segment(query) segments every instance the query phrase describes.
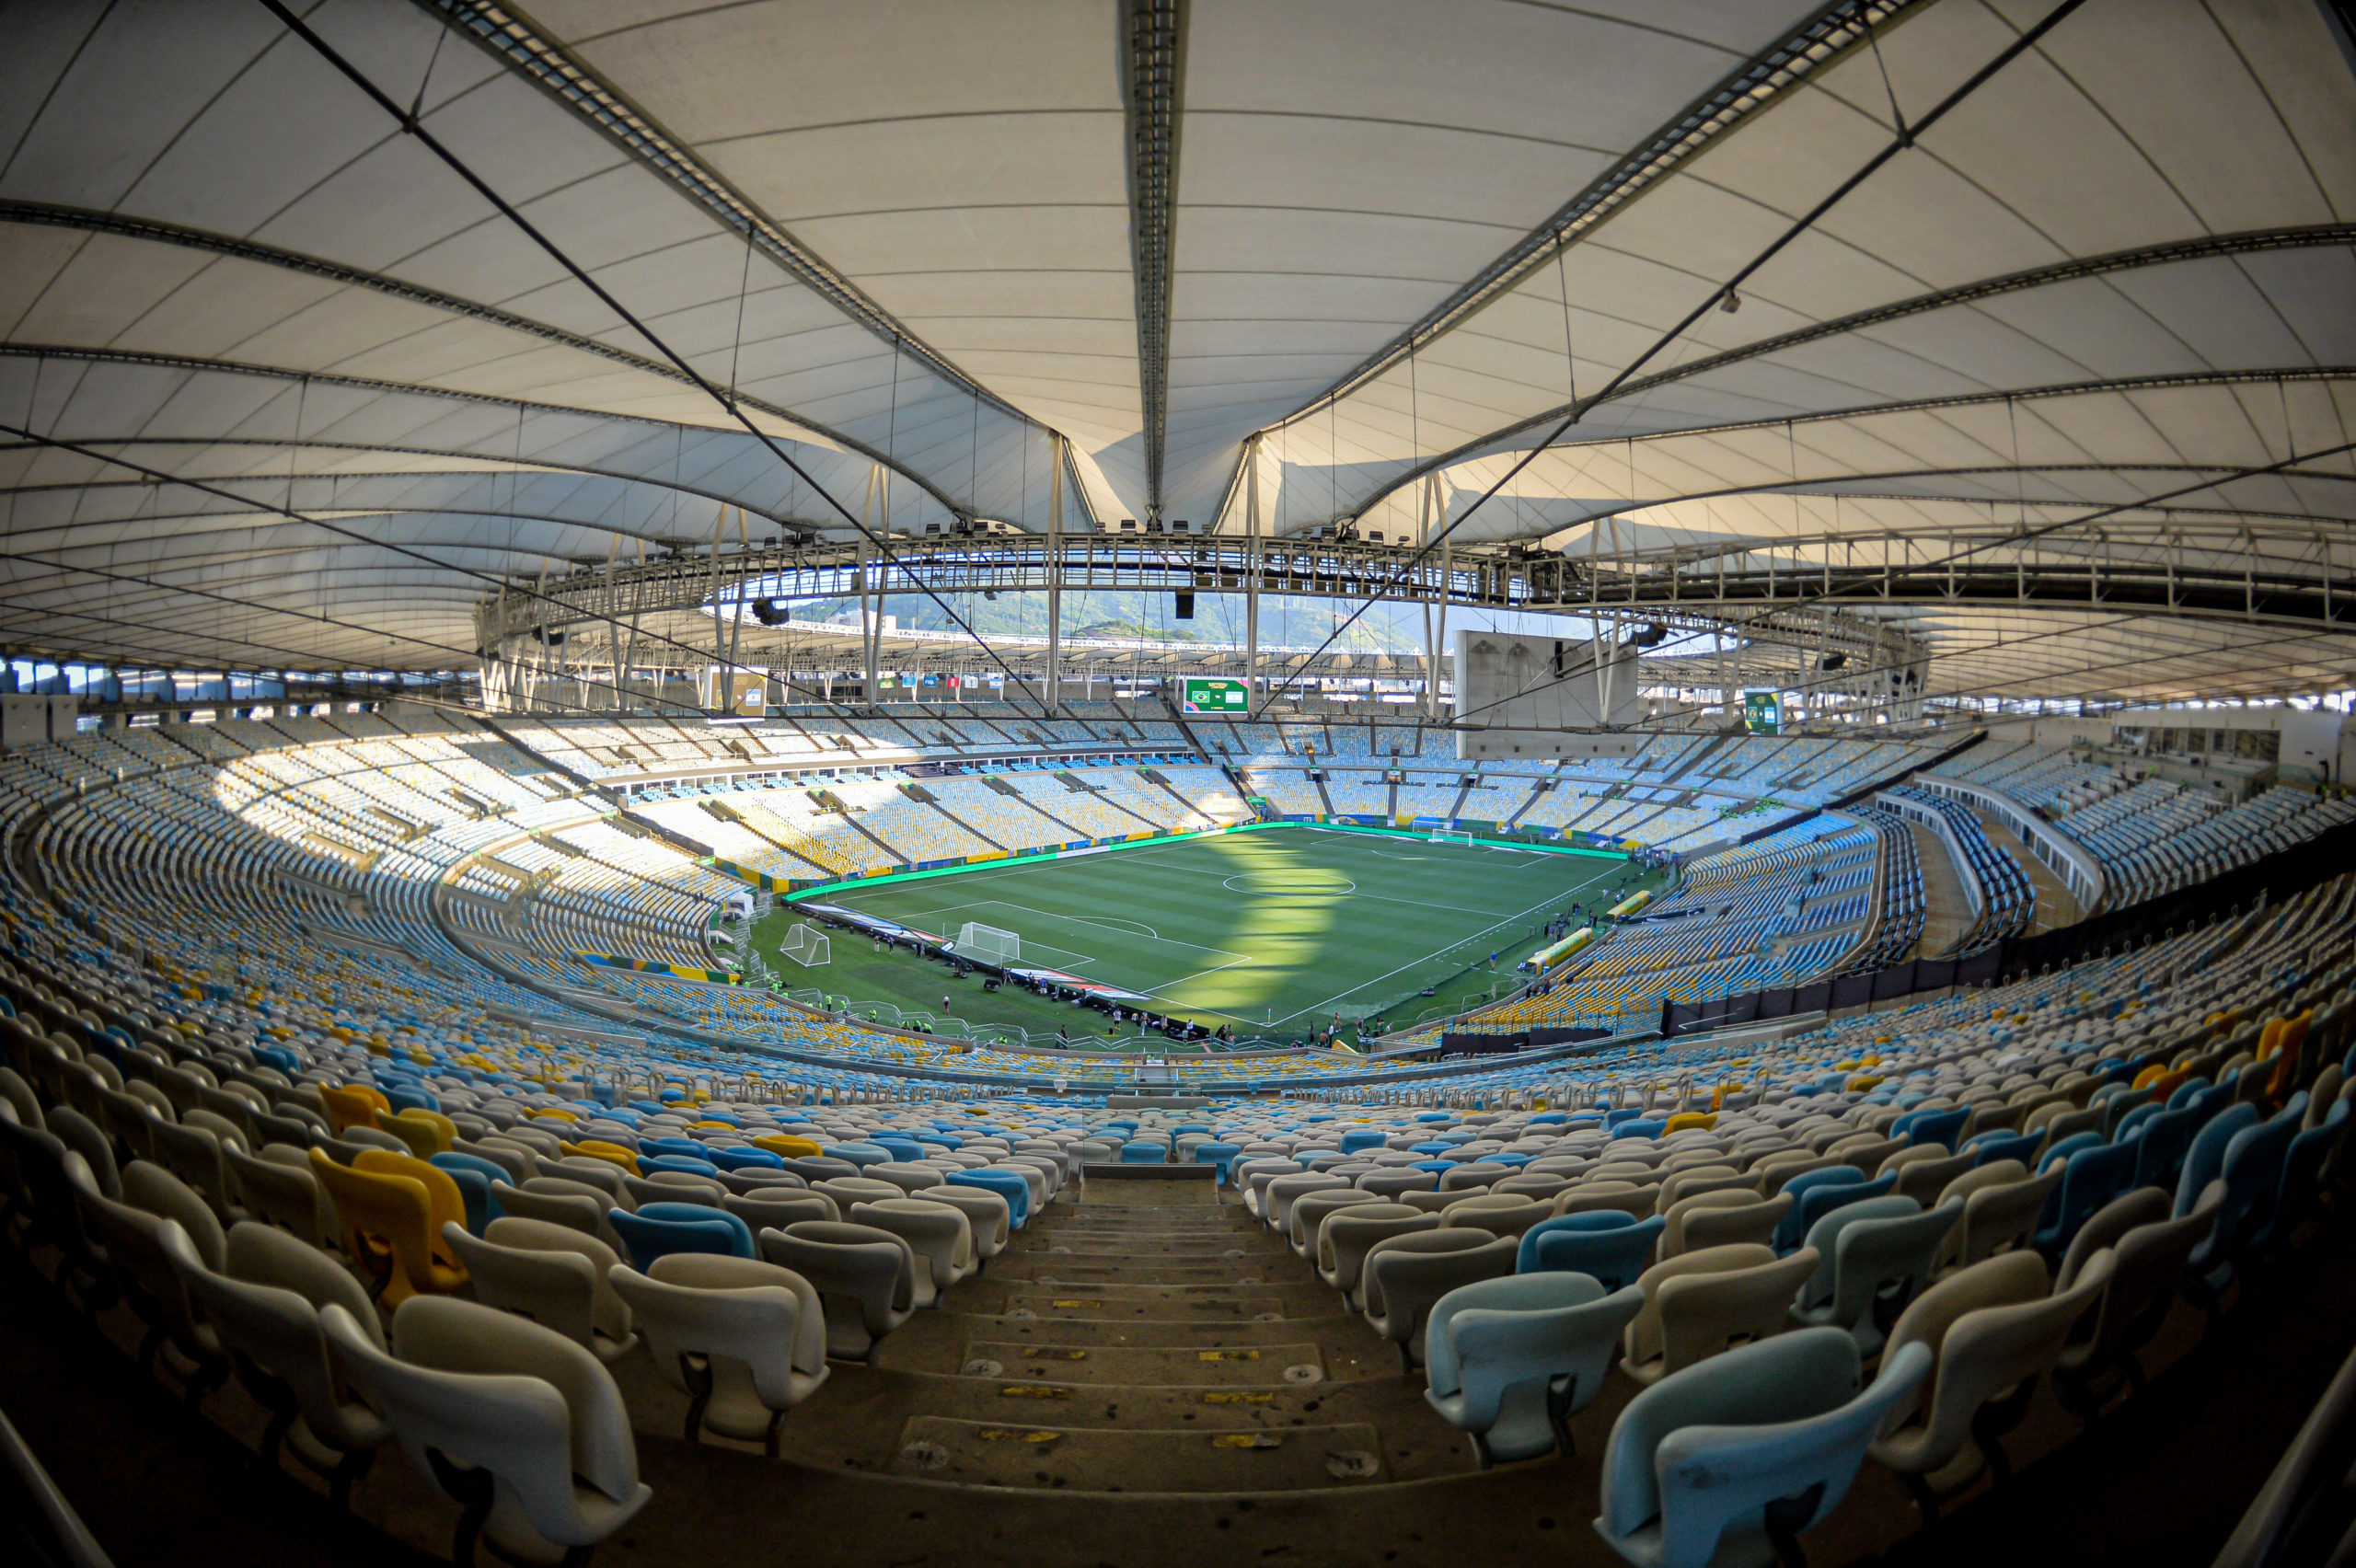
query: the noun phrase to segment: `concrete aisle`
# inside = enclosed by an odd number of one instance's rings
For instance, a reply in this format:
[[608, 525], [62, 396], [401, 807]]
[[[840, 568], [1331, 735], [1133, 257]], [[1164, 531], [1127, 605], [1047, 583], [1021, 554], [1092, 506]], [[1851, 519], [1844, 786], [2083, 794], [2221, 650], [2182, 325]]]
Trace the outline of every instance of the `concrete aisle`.
[[2035, 904], [2026, 935], [2035, 935], [2077, 922], [2084, 916], [2074, 896], [2016, 836], [1998, 820], [1984, 813], [1977, 813], [1992, 844], [2011, 853], [2027, 874], [2035, 891]]
[[1947, 951], [1971, 926], [1976, 919], [1945, 841], [1931, 828], [1909, 823], [1923, 874], [1925, 906], [1923, 935], [1912, 956], [1933, 956]]

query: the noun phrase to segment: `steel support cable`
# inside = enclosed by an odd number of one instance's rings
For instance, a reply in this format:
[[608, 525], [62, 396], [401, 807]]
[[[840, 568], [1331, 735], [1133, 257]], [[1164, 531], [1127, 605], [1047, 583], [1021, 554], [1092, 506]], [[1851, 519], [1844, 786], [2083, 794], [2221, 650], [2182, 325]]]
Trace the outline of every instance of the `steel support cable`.
[[[136, 472], [156, 482], [180, 486], [229, 502], [242, 509], [267, 512], [315, 528], [362, 546], [403, 557], [440, 572], [456, 573], [487, 584], [503, 593], [518, 594], [572, 612], [577, 607], [537, 589], [512, 583], [492, 573], [446, 561], [404, 545], [385, 540], [266, 500], [242, 496], [204, 480], [186, 478], [77, 443], [45, 434], [0, 420], [0, 434], [12, 435], [47, 447]], [[653, 640], [693, 656], [698, 664], [710, 662], [703, 650], [650, 632]], [[576, 618], [600, 621], [619, 629], [618, 617], [583, 614]], [[490, 650], [474, 650], [464, 654], [468, 660], [488, 656]]]
[[[1904, 136], [1895, 137], [1783, 232], [1723, 285], [1719, 286], [1588, 398], [1580, 403], [1454, 520], [1426, 541], [1382, 588], [1369, 595], [1316, 651], [1321, 653], [1352, 626], [1389, 588], [1407, 580], [1415, 568], [1578, 421], [1584, 412], [1610, 398], [1625, 382], [1786, 247], [1808, 230], [1837, 204], [2022, 53], [2030, 49], [2085, 0], [2061, 0], [2058, 5], [1915, 121]], [[1257, 714], [1265, 715], [1276, 695], [1294, 684], [1290, 678], [1271, 691]], [[262, 0], [274, 7], [278, 0]]]
[[[2016, 546], [2064, 530], [2084, 527], [2111, 516], [2157, 504], [2199, 491], [2283, 471], [2356, 450], [2356, 440], [2304, 453], [2294, 453], [2274, 462], [2239, 468], [2149, 497], [2112, 504], [2084, 514], [1998, 537], [1992, 537], [1908, 568], [1911, 572], [1931, 571], [1989, 550]], [[1868, 585], [1861, 582], [1797, 594], [1789, 603], [1782, 603], [1744, 620], [1724, 622], [1726, 629], [1738, 632], [1764, 623], [1774, 614], [1842, 599]], [[1563, 682], [1553, 678], [1532, 688], [1534, 692]]]
[[[279, 0], [259, 0], [284, 26], [393, 118], [403, 133], [413, 137], [674, 365], [878, 549], [887, 566], [902, 566], [901, 576], [915, 584], [958, 628], [973, 639], [1019, 689], [1020, 680], [987, 642], [936, 591], [907, 571], [884, 536], [876, 535], [743, 411], [742, 408], [694, 367], [421, 123]], [[1052, 718], [1042, 700], [1038, 705], [1042, 719]]]
[[[149, 576], [67, 562], [34, 552], [0, 550], [0, 562], [22, 562], [46, 567], [52, 571], [145, 587], [160, 594], [202, 599], [233, 607], [291, 619], [307, 626], [328, 626], [370, 639], [385, 639], [455, 657], [454, 669], [476, 659], [474, 651], [373, 626], [342, 620], [323, 613], [280, 606], [209, 589], [172, 583]], [[232, 642], [306, 660], [318, 659], [321, 652], [260, 641], [248, 637], [202, 632], [190, 634], [214, 642]], [[29, 612], [42, 617], [64, 617], [106, 624], [153, 627], [149, 622], [130, 622], [63, 606]], [[608, 682], [587, 682], [607, 691], [620, 691]], [[8, 583], [11, 589], [25, 586], [22, 581]]]

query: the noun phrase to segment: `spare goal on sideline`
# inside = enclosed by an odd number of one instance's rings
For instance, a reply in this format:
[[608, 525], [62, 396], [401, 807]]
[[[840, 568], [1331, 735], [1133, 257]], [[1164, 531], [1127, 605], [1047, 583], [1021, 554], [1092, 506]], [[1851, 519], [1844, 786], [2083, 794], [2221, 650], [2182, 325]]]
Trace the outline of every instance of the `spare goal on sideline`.
[[1430, 836], [1430, 842], [1438, 843], [1444, 842], [1458, 844], [1467, 847], [1474, 847], [1476, 843], [1475, 836], [1472, 832], [1435, 827]]
[[962, 956], [1002, 964], [1020, 959], [1020, 940], [1016, 933], [969, 921], [963, 925], [957, 941], [957, 951]]
[[828, 936], [803, 921], [792, 926], [780, 950], [781, 956], [791, 960], [804, 967], [813, 967], [830, 963], [830, 943]]

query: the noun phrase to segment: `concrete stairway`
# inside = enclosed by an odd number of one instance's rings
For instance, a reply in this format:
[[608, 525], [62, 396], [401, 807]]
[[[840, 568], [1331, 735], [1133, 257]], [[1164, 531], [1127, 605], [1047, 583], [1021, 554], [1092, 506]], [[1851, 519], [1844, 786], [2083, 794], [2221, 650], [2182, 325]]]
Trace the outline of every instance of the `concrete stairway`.
[[1456, 1473], [1472, 1469], [1468, 1445], [1424, 1405], [1420, 1379], [1401, 1377], [1395, 1354], [1270, 1231], [1204, 1182], [1102, 1179], [1044, 1210], [987, 1270], [886, 1341], [879, 1362], [886, 1373], [925, 1374], [924, 1396], [898, 1424], [891, 1473], [970, 1484], [1107, 1492], [1257, 1493], [1324, 1489]]

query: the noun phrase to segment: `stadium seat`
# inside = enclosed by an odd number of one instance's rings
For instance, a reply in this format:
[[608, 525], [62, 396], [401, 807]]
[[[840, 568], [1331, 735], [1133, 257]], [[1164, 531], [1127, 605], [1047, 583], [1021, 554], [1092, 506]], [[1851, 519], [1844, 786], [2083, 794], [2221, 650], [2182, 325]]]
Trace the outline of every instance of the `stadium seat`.
[[629, 1309], [607, 1283], [619, 1260], [603, 1241], [572, 1228], [510, 1215], [493, 1221], [483, 1237], [476, 1238], [453, 1224], [445, 1224], [443, 1238], [468, 1271], [472, 1297], [482, 1304], [519, 1314], [560, 1333], [610, 1364], [636, 1343]]
[[624, 1266], [613, 1270], [612, 1288], [632, 1311], [658, 1371], [676, 1389], [691, 1396], [683, 1435], [694, 1443], [706, 1426], [724, 1436], [762, 1442], [768, 1458], [777, 1458], [783, 1418], [827, 1379], [826, 1321], [818, 1295], [810, 1283], [785, 1268], [760, 1261], [712, 1254], [674, 1253], [658, 1260], [651, 1276]]
[[1817, 1222], [1806, 1243], [1820, 1256], [1818, 1270], [1802, 1287], [1792, 1316], [1801, 1325], [1839, 1327], [1851, 1334], [1864, 1356], [1878, 1354], [1888, 1330], [1907, 1305], [1930, 1283], [1937, 1254], [1949, 1232], [1961, 1219], [1964, 1205], [1957, 1200], [1925, 1212], [1910, 1198], [1895, 1194], [1840, 1208]]
[[854, 1205], [846, 1216], [849, 1222], [895, 1234], [909, 1245], [914, 1265], [913, 1301], [918, 1309], [938, 1306], [940, 1293], [963, 1281], [975, 1268], [972, 1228], [963, 1212], [920, 1198], [899, 1198]]
[[1459, 1286], [1511, 1274], [1518, 1242], [1476, 1229], [1461, 1228], [1400, 1234], [1385, 1238], [1369, 1248], [1361, 1265], [1365, 1318], [1377, 1332], [1397, 1345], [1404, 1366], [1411, 1371], [1420, 1363], [1425, 1321], [1431, 1306]]
[[1426, 1401], [1451, 1424], [1470, 1434], [1479, 1463], [1535, 1458], [1559, 1447], [1575, 1452], [1568, 1421], [1596, 1401], [1625, 1324], [1642, 1304], [1642, 1292], [1627, 1288], [1609, 1295], [1592, 1279], [1574, 1273], [1488, 1278], [1450, 1291], [1431, 1307], [1426, 1332]]
[[1602, 1210], [1551, 1217], [1523, 1233], [1517, 1257], [1517, 1273], [1564, 1272], [1580, 1274], [1594, 1279], [1609, 1294], [1634, 1285], [1648, 1265], [1668, 1222], [1659, 1216], [1639, 1221], [1619, 1210]]
[[438, 1171], [444, 1190], [439, 1202], [426, 1180], [398, 1163], [433, 1170], [413, 1157], [370, 1150], [369, 1155], [396, 1163], [393, 1170], [380, 1171], [343, 1168], [316, 1147], [309, 1154], [311, 1170], [335, 1208], [340, 1228], [352, 1259], [376, 1282], [375, 1297], [390, 1310], [418, 1293], [439, 1295], [453, 1292], [467, 1281], [463, 1268], [447, 1253], [440, 1226], [453, 1221], [464, 1228], [464, 1207], [447, 1176]]
[[1977, 1448], [1981, 1463], [2002, 1479], [2010, 1473], [2000, 1438], [2026, 1414], [2038, 1379], [2057, 1363], [2079, 1318], [2095, 1305], [2112, 1269], [2112, 1254], [2096, 1253], [2069, 1290], [2049, 1294], [2046, 1262], [2033, 1251], [2019, 1250], [1976, 1263], [1927, 1289], [1900, 1318], [1884, 1348], [1886, 1362], [1918, 1345], [1933, 1353], [1934, 1370], [1928, 1402], [1899, 1407], [1872, 1447], [1873, 1456], [1904, 1482], [1927, 1524], [1935, 1519], [1941, 1504], [1977, 1477], [1978, 1470], [1942, 1491], [1932, 1481], [1956, 1461], [1968, 1444]]
[[944, 1183], [949, 1187], [973, 1187], [996, 1193], [1008, 1204], [1011, 1227], [1019, 1230], [1026, 1225], [1031, 1210], [1031, 1184], [1020, 1176], [993, 1167], [962, 1171], [950, 1175]]
[[330, 1503], [339, 1509], [348, 1506], [350, 1489], [367, 1470], [392, 1431], [364, 1402], [350, 1398], [319, 1323], [320, 1310], [341, 1305], [373, 1344], [382, 1349], [382, 1329], [364, 1290], [347, 1270], [294, 1236], [249, 1220], [232, 1228], [226, 1237], [224, 1270], [184, 1268], [185, 1286], [231, 1358], [239, 1385], [271, 1413], [260, 1444], [259, 1461], [274, 1466], [283, 1451], [329, 1482]]
[[872, 1361], [884, 1338], [905, 1322], [915, 1310], [915, 1259], [908, 1243], [895, 1233], [845, 1222], [809, 1221], [762, 1233], [758, 1242], [763, 1258], [805, 1279], [819, 1295], [826, 1325], [827, 1356]]
[[607, 1221], [620, 1236], [634, 1265], [642, 1272], [650, 1271], [656, 1259], [676, 1252], [717, 1253], [742, 1258], [756, 1256], [753, 1234], [744, 1219], [723, 1209], [691, 1204], [658, 1203], [643, 1205], [634, 1213], [617, 1209], [608, 1212]]
[[1606, 1542], [1637, 1568], [1707, 1568], [1710, 1564], [1800, 1562], [1796, 1540], [1844, 1498], [1877, 1427], [1921, 1386], [1933, 1356], [1920, 1346], [1891, 1355], [1863, 1392], [1856, 1347], [1847, 1335], [1830, 1328], [1803, 1329], [1733, 1351], [1662, 1379], [1637, 1394], [1615, 1422], [1603, 1462], [1602, 1511], [1594, 1527]]
[[478, 1538], [512, 1561], [549, 1561], [597, 1544], [629, 1523], [653, 1494], [638, 1478], [635, 1444], [619, 1391], [603, 1365], [580, 1346], [550, 1330], [471, 1302], [416, 1296], [394, 1313], [389, 1355], [378, 1347], [343, 1307], [331, 1304], [320, 1311], [321, 1327], [353, 1381], [407, 1448], [418, 1470], [463, 1509], [451, 1552], [456, 1562], [470, 1562]]

